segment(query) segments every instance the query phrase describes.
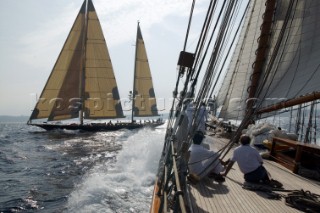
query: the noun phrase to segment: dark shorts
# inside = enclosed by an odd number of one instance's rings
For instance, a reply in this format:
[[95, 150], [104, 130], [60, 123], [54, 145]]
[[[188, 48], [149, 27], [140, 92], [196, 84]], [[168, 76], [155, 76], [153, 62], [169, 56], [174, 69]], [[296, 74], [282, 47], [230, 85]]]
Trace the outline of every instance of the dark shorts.
[[255, 170], [251, 172], [244, 175], [244, 179], [248, 182], [259, 183], [265, 183], [270, 181], [267, 171], [262, 165]]

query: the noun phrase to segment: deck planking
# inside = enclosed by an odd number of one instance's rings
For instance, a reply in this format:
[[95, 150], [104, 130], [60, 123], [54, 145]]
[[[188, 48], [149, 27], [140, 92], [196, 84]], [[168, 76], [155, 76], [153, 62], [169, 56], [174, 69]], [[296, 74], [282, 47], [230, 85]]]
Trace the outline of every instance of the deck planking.
[[[236, 162], [223, 183], [218, 183], [209, 178], [205, 178], [195, 185], [189, 184], [188, 185], [190, 205], [190, 211], [196, 213], [209, 213], [213, 212], [234, 213], [238, 213], [243, 212], [248, 213], [285, 212], [292, 213], [301, 211], [286, 205], [284, 197], [278, 200], [268, 198], [268, 195], [264, 192], [247, 190], [242, 188], [244, 182], [243, 175], [240, 171]], [[313, 193], [320, 195], [320, 186], [318, 182], [310, 180], [295, 174], [281, 165], [269, 160], [264, 160], [264, 165], [270, 174], [272, 178], [279, 181], [283, 184], [283, 188], [287, 190], [307, 190]], [[226, 139], [213, 136], [214, 137], [207, 136], [209, 143], [211, 149], [216, 151], [223, 147], [227, 143]], [[224, 160], [228, 159], [232, 154], [233, 149], [232, 149]], [[284, 196], [288, 194], [288, 192], [275, 192]]]

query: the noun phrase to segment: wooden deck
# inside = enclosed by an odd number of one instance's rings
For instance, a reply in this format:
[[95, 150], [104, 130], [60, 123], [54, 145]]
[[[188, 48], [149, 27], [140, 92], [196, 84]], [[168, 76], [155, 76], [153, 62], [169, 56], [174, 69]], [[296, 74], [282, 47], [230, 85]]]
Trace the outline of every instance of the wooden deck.
[[[190, 201], [189, 212], [202, 213], [204, 212], [209, 213], [213, 212], [234, 213], [242, 212], [249, 213], [284, 212], [288, 213], [293, 212], [302, 212], [285, 204], [285, 198], [278, 200], [268, 198], [267, 193], [263, 192], [246, 190], [242, 188], [244, 181], [243, 176], [238, 167], [236, 162], [228, 175], [225, 182], [220, 184], [208, 178], [203, 179], [198, 184], [194, 185], [188, 184], [188, 190], [190, 191], [188, 200]], [[283, 188], [287, 190], [307, 190], [320, 195], [320, 186], [318, 182], [312, 181], [304, 178], [293, 173], [284, 167], [272, 161], [264, 160], [264, 165], [271, 175], [273, 179], [280, 181], [283, 185]], [[220, 149], [226, 143], [226, 139], [213, 137], [213, 143], [210, 145], [211, 149], [216, 150]], [[275, 192], [286, 196], [289, 192]], [[232, 149], [227, 155], [232, 155]]]

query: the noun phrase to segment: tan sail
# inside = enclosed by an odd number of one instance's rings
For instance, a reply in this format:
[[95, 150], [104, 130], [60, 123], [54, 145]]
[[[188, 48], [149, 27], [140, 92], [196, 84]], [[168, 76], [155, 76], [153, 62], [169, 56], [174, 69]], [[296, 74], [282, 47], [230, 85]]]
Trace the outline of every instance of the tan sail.
[[158, 116], [158, 112], [157, 107], [155, 94], [153, 86], [152, 78], [150, 69], [146, 50], [144, 42], [138, 22], [137, 35], [136, 46], [135, 69], [134, 76], [133, 99], [133, 116], [139, 117], [150, 116]]
[[120, 98], [114, 73], [110, 57], [97, 14], [91, 1], [88, 4], [88, 26], [86, 48], [85, 83], [85, 118], [97, 119], [98, 118], [115, 118], [124, 117], [120, 100]]
[[84, 112], [84, 118], [112, 118], [123, 117], [123, 114], [116, 82], [109, 53], [95, 9], [91, 0], [85, 0], [74, 23], [55, 65], [30, 118], [30, 120], [44, 118], [48, 118], [48, 121], [68, 119], [77, 117]]

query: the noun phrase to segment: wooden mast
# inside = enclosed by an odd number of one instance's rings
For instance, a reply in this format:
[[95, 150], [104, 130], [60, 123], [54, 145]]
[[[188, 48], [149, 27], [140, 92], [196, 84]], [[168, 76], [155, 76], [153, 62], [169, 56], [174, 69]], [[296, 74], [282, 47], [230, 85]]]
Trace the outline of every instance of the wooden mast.
[[[254, 68], [252, 76], [251, 84], [252, 85], [248, 88], [249, 92], [248, 100], [255, 100], [255, 96], [261, 75], [263, 66], [264, 66], [265, 62], [266, 53], [269, 48], [268, 43], [269, 45], [270, 33], [271, 28], [273, 21], [274, 12], [276, 5], [276, 0], [268, 0], [266, 3], [266, 10], [265, 10], [263, 23], [261, 27], [261, 36], [259, 37], [259, 41], [256, 58], [254, 65]], [[251, 115], [253, 112], [254, 101], [248, 101], [246, 111], [247, 114]]]
[[[263, 23], [261, 27], [261, 35], [258, 41], [258, 46], [255, 63], [253, 65], [253, 73], [251, 77], [251, 85], [248, 89], [249, 97], [248, 95], [248, 100], [255, 100], [255, 94], [257, 90], [262, 71], [265, 61], [266, 54], [269, 48], [268, 43], [269, 43], [271, 27], [273, 23], [274, 11], [276, 7], [276, 0], [267, 0], [266, 3], [266, 7], [265, 12], [263, 18]], [[232, 139], [233, 143], [237, 143], [242, 133], [242, 130], [248, 126], [252, 121], [252, 116], [254, 112], [254, 108], [253, 107], [255, 103], [254, 101], [248, 101], [247, 103], [245, 115], [235, 135]]]

